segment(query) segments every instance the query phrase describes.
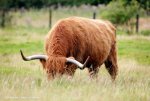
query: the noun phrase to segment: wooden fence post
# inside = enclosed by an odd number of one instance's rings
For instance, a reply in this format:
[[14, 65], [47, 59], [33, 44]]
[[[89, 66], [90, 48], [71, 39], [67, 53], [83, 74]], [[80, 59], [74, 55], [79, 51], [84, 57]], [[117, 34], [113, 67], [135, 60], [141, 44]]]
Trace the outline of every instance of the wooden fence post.
[[93, 19], [96, 19], [96, 12], [94, 10], [93, 15]]
[[136, 17], [136, 33], [140, 32], [139, 31], [139, 14], [137, 14]]
[[1, 26], [4, 27], [5, 27], [5, 17], [6, 13], [5, 15], [5, 10], [2, 10], [2, 19]]
[[50, 7], [49, 9], [49, 28], [51, 28], [52, 24], [52, 11]]

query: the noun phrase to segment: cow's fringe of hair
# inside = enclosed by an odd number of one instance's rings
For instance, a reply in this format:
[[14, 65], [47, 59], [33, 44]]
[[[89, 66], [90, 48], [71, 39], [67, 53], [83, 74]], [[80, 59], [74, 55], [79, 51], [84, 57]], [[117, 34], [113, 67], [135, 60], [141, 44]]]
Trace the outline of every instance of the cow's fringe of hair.
[[[56, 57], [52, 56], [48, 58], [47, 63], [46, 65], [49, 65], [45, 67], [47, 68], [46, 69], [47, 73], [54, 73], [51, 75], [56, 75], [56, 73], [63, 74], [65, 68], [61, 68], [64, 67], [66, 62], [66, 58], [64, 57]], [[51, 67], [49, 67], [50, 64]]]

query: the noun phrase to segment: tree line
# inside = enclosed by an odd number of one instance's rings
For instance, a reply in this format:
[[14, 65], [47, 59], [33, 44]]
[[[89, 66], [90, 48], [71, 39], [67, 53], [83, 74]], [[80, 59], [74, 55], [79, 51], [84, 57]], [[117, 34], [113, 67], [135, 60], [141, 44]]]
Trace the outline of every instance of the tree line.
[[[95, 5], [96, 6], [100, 4], [104, 4], [106, 5], [110, 3], [112, 1], [121, 1], [119, 0], [0, 0], [0, 9], [4, 9], [17, 8], [23, 8], [21, 7], [28, 8], [39, 8], [37, 9], [49, 6], [53, 6], [52, 5], [57, 7], [58, 4], [62, 6], [79, 6], [83, 4]], [[148, 0], [134, 0], [136, 1], [141, 5], [139, 6], [145, 9], [145, 10], [149, 10], [150, 8], [150, 1]], [[131, 3], [132, 0], [121, 0], [125, 2], [126, 2], [127, 5]]]
[[52, 6], [57, 6], [58, 4], [62, 6], [75, 6], [73, 5], [79, 6], [83, 4], [97, 5], [100, 4], [107, 4], [111, 1], [113, 0], [0, 0], [0, 7], [1, 9], [8, 8], [6, 9], [11, 8], [23, 8], [21, 7], [28, 8], [40, 8], [50, 6], [54, 5]]

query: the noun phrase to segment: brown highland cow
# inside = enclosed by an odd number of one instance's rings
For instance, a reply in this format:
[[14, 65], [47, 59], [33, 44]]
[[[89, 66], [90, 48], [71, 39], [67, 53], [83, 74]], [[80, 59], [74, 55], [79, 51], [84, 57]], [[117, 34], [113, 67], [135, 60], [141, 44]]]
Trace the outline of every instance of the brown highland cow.
[[[47, 36], [46, 39], [45, 45], [46, 55], [36, 55], [25, 57], [21, 51], [22, 58], [27, 61], [37, 59], [39, 59], [41, 62], [48, 75], [48, 79], [55, 78], [56, 74], [60, 75], [65, 74], [72, 76], [77, 68], [84, 69], [86, 64], [87, 69], [88, 68], [91, 77], [98, 75], [97, 74], [100, 66], [104, 63], [113, 81], [116, 77], [118, 69], [117, 63], [117, 59], [116, 38], [115, 33], [116, 29], [115, 28], [109, 21], [97, 20], [79, 17], [68, 17], [70, 18], [63, 19], [59, 21], [58, 22], [50, 31]], [[80, 64], [84, 62], [85, 61], [87, 61], [83, 64]]]

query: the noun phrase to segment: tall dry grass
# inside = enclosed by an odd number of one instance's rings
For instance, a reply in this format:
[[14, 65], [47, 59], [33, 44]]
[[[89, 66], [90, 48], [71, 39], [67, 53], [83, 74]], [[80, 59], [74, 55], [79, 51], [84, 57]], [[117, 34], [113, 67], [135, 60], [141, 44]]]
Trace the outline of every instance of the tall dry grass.
[[[106, 70], [104, 66], [101, 67], [99, 72], [98, 79], [93, 79], [93, 80], [89, 78], [87, 70], [82, 71], [78, 69], [75, 75], [72, 79], [68, 79], [67, 75], [62, 77], [63, 78], [57, 78], [53, 80], [49, 81], [47, 81], [46, 75], [41, 68], [41, 66], [35, 62], [25, 63], [20, 59], [17, 62], [13, 59], [8, 60], [14, 63], [9, 65], [14, 67], [10, 69], [12, 67], [6, 67], [5, 69], [1, 70], [0, 77], [0, 100], [3, 101], [29, 100], [31, 101], [35, 100], [44, 101], [95, 101], [110, 101], [114, 100], [119, 101], [149, 101], [150, 99], [149, 93], [150, 91], [150, 73], [149, 75], [150, 68], [147, 66], [141, 65], [136, 62], [136, 61], [128, 59], [119, 59], [119, 73], [117, 78], [115, 82], [112, 82], [109, 75]], [[12, 56], [17, 59], [21, 57], [17, 55], [16, 55]]]

